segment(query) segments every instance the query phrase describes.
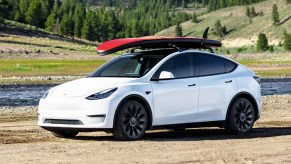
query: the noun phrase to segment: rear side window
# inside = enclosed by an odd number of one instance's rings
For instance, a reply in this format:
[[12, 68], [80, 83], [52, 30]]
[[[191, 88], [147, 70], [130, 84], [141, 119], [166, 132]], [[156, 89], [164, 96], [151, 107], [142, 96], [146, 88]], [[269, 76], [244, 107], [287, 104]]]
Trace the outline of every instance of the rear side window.
[[228, 60], [224, 60], [225, 65], [225, 69], [227, 73], [232, 71], [236, 68], [236, 64]]
[[197, 55], [197, 60], [200, 72], [200, 74], [198, 75], [203, 76], [210, 75], [226, 73], [225, 72], [224, 60], [221, 58], [217, 57], [213, 55], [202, 54], [198, 54], [200, 55]]
[[197, 58], [198, 65], [200, 72], [199, 76], [204, 76], [211, 75], [227, 73], [233, 71], [236, 67], [237, 65], [234, 63], [228, 60], [212, 55], [202, 54], [198, 54], [196, 60]]

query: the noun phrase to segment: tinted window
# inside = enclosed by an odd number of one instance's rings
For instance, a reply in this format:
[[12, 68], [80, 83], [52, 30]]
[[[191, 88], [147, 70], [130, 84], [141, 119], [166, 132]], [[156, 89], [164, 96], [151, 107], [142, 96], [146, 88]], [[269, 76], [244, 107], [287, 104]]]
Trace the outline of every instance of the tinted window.
[[174, 78], [181, 78], [190, 77], [194, 76], [193, 59], [191, 54], [181, 54], [183, 55], [178, 55], [170, 59], [163, 64], [157, 71], [153, 77], [154, 79], [158, 79], [160, 75], [161, 72], [164, 71], [171, 72], [174, 76]]
[[197, 55], [199, 68], [200, 72], [200, 76], [209, 75], [225, 73], [224, 60], [221, 58], [217, 57], [213, 55], [199, 54], [201, 55]]
[[225, 66], [225, 68], [226, 72], [230, 72], [234, 70], [236, 66], [236, 64], [228, 60], [224, 60]]

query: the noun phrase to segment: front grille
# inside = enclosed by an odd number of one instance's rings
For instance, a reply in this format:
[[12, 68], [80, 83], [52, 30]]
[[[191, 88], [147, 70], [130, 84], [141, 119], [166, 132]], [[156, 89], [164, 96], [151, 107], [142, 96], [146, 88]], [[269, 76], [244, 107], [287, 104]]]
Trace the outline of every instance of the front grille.
[[83, 123], [79, 120], [71, 120], [57, 119], [45, 119], [44, 123], [53, 124], [60, 124], [75, 125], [83, 125]]

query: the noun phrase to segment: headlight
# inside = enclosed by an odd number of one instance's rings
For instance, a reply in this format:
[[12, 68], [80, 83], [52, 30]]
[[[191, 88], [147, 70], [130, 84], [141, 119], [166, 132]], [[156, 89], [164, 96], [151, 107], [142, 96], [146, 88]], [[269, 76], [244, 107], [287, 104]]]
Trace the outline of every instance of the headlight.
[[91, 95], [87, 97], [85, 98], [89, 100], [94, 100], [103, 99], [108, 97], [118, 89], [117, 87], [115, 88], [113, 88], [102, 91]]

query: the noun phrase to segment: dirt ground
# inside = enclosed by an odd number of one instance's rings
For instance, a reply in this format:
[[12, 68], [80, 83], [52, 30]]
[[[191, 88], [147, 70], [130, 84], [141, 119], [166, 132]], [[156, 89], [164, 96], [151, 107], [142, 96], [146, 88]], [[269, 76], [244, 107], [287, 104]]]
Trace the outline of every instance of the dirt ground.
[[117, 141], [109, 134], [103, 132], [85, 133], [81, 133], [74, 139], [61, 139], [53, 137], [49, 132], [37, 127], [36, 114], [36, 107], [7, 107], [0, 109], [0, 157], [1, 163], [78, 163], [82, 162], [89, 163], [291, 163], [291, 95], [282, 95], [278, 96], [264, 96], [263, 110], [261, 118], [256, 124], [252, 133], [245, 136], [239, 136], [227, 135], [223, 129], [215, 128], [206, 128], [188, 129], [183, 132], [175, 132], [167, 130], [155, 131], [149, 131], [142, 140], [131, 142], [123, 142]]

